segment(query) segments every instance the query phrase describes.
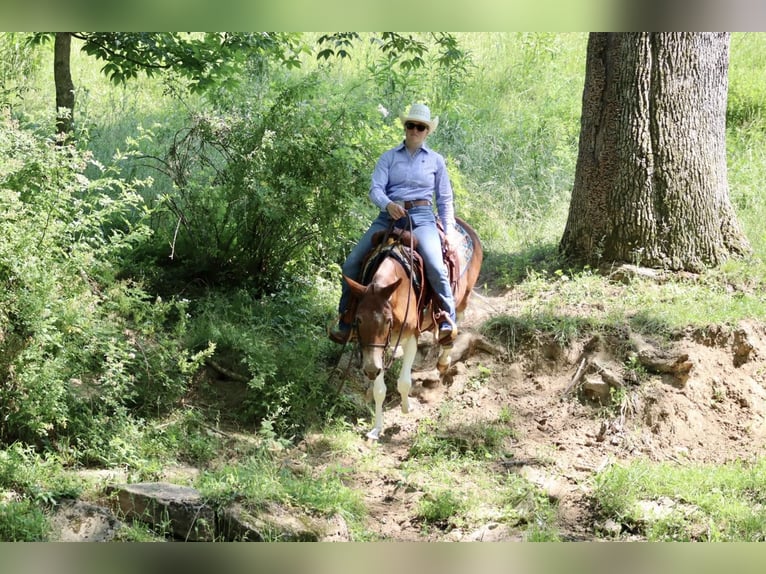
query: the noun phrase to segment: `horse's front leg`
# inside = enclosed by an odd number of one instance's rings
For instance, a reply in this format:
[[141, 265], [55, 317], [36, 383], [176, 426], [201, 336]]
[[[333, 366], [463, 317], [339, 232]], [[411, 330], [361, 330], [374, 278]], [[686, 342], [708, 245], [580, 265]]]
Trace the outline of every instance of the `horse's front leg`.
[[452, 344], [445, 346], [440, 346], [439, 355], [437, 362], [437, 369], [440, 374], [445, 374], [449, 368], [451, 364], [451, 354], [453, 346]]
[[397, 385], [397, 389], [401, 396], [401, 409], [404, 414], [408, 414], [410, 410], [409, 399], [409, 393], [412, 386], [411, 373], [417, 351], [417, 336], [411, 336], [402, 343], [403, 352], [402, 363]]
[[383, 421], [383, 405], [386, 394], [386, 386], [384, 380], [384, 371], [381, 369], [374, 381], [372, 389], [375, 403], [375, 418], [374, 427], [367, 433], [367, 437], [374, 440], [378, 440], [382, 431]]

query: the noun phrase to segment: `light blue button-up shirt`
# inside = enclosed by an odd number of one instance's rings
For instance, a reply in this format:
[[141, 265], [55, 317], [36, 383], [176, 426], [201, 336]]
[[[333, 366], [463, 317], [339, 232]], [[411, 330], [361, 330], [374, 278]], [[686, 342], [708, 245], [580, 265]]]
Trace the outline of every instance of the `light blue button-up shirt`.
[[433, 200], [434, 193], [440, 220], [446, 230], [451, 229], [455, 222], [454, 216], [453, 193], [443, 156], [423, 144], [413, 158], [404, 143], [387, 151], [380, 157], [373, 172], [369, 196], [372, 202], [383, 211], [390, 201]]

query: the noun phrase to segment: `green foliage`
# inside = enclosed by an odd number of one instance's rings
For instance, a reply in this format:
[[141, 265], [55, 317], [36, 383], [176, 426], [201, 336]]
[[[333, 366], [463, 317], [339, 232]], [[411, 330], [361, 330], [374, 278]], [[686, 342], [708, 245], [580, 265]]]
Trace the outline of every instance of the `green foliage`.
[[527, 348], [530, 344], [539, 347], [551, 344], [563, 349], [577, 338], [592, 329], [593, 325], [592, 321], [549, 310], [534, 310], [528, 313], [524, 313], [519, 316], [499, 315], [490, 319], [482, 325], [483, 332], [493, 338], [501, 342], [512, 354], [523, 348]]
[[167, 533], [162, 531], [159, 527], [153, 527], [144, 522], [136, 520], [132, 520], [123, 524], [119, 531], [116, 533], [115, 542], [167, 542], [168, 538]]
[[14, 107], [23, 101], [24, 97], [29, 93], [30, 86], [25, 83], [25, 79], [36, 71], [40, 63], [40, 59], [33, 49], [24, 41], [24, 35], [20, 33], [2, 33], [0, 37], [0, 108], [7, 106]]
[[655, 464], [639, 460], [626, 465], [614, 465], [595, 476], [593, 497], [599, 516], [611, 518], [644, 535], [651, 541], [763, 541], [766, 518], [763, 511], [763, 487], [766, 476], [766, 462], [762, 459], [749, 463], [739, 461], [713, 467], [700, 464], [679, 466], [672, 464]]
[[46, 541], [50, 528], [46, 515], [40, 507], [28, 500], [0, 503], [0, 539], [4, 542], [42, 542]]
[[[104, 62], [102, 72], [116, 85], [137, 77], [141, 71], [150, 77], [159, 71], [171, 70], [187, 78], [191, 90], [202, 90], [221, 82], [232, 82], [242, 62], [248, 58], [272, 58], [291, 68], [299, 65], [299, 54], [301, 50], [297, 35], [293, 33], [209, 33], [195, 34], [171, 32], [154, 33], [76, 32], [71, 35], [82, 41], [82, 51]], [[37, 33], [30, 39], [34, 45], [52, 40], [53, 33]]]
[[63, 498], [75, 498], [80, 494], [81, 486], [77, 480], [71, 476], [65, 474], [64, 469], [58, 457], [54, 455], [41, 455], [35, 452], [33, 448], [17, 442], [0, 451], [0, 488], [11, 490], [24, 499], [38, 504], [53, 505]]
[[466, 77], [465, 82], [434, 137], [459, 166], [465, 177], [470, 195], [467, 206], [460, 205], [458, 210], [491, 205], [493, 209], [477, 209], [471, 212], [470, 224], [474, 225], [488, 250], [509, 253], [532, 248], [546, 242], [559, 242], [566, 216], [577, 152], [586, 41], [587, 34], [509, 33], [460, 34], [462, 49], [471, 54], [480, 65], [481, 73]]
[[366, 195], [371, 164], [387, 143], [376, 111], [353, 101], [349, 94], [320, 88], [319, 76], [313, 75], [296, 81], [291, 80], [274, 89], [267, 104], [251, 100], [244, 93], [234, 108], [216, 114], [203, 113], [192, 118], [190, 126], [178, 134], [164, 161], [158, 166], [173, 181], [176, 191], [161, 198], [166, 215], [156, 233], [163, 244], [171, 244], [171, 258], [183, 277], [204, 279], [208, 284], [247, 284], [257, 293], [271, 292], [294, 274], [319, 263], [340, 259], [342, 246], [371, 215]]
[[766, 91], [759, 77], [762, 72], [761, 54], [762, 48], [762, 34], [743, 33], [732, 35], [729, 71], [729, 79], [730, 85], [727, 102], [727, 125], [730, 130], [738, 131], [744, 128], [749, 130], [754, 129], [763, 130], [766, 109], [763, 104]]
[[330, 420], [342, 406], [335, 403], [334, 388], [328, 380], [327, 355], [329, 344], [326, 340], [324, 327], [329, 290], [322, 291], [323, 281], [312, 286], [303, 280], [290, 290], [284, 290], [259, 299], [244, 290], [226, 293], [212, 293], [198, 303], [193, 324], [190, 328], [190, 346], [202, 346], [212, 341], [216, 349], [215, 359], [222, 365], [247, 380], [247, 389], [238, 412], [225, 414], [249, 425], [261, 425], [266, 421], [279, 436], [289, 437], [310, 427]]
[[148, 428], [143, 440], [143, 452], [149, 457], [166, 460], [170, 457], [175, 457], [182, 462], [199, 466], [204, 466], [214, 460], [223, 446], [221, 436], [213, 432], [204, 414], [199, 408], [190, 407], [179, 411], [174, 411], [166, 420], [159, 424], [154, 424]]
[[[355, 56], [365, 64], [364, 71], [376, 88], [376, 97], [386, 111], [401, 111], [413, 101], [424, 101], [445, 113], [454, 109], [454, 104], [474, 67], [471, 56], [453, 33], [421, 33], [407, 34], [392, 32], [362, 35], [353, 31], [320, 35], [317, 40], [317, 60], [328, 60], [333, 57], [350, 60]], [[394, 112], [391, 121], [398, 116]], [[367, 40], [367, 45], [362, 44], [362, 40]]]
[[557, 525], [558, 515], [556, 503], [544, 492], [516, 473], [509, 473], [499, 488], [502, 498], [504, 513], [504, 521], [513, 526], [525, 527], [524, 534], [525, 540], [532, 542], [544, 542], [561, 541], [557, 531]]
[[514, 435], [510, 422], [510, 414], [505, 410], [495, 419], [455, 423], [449, 422], [450, 408], [445, 407], [437, 420], [426, 419], [420, 424], [408, 454], [414, 458], [431, 457], [491, 459], [496, 458], [505, 452], [506, 440]]
[[359, 520], [365, 515], [366, 510], [359, 494], [343, 485], [343, 468], [333, 468], [320, 472], [305, 475], [293, 473], [287, 468], [281, 465], [264, 450], [235, 464], [231, 464], [201, 474], [197, 486], [206, 498], [219, 505], [224, 505], [235, 499], [253, 508], [261, 507], [271, 502], [303, 509], [326, 516], [338, 513], [351, 520]]
[[[148, 229], [139, 222], [130, 221], [144, 210], [137, 190], [143, 182], [126, 182], [92, 161], [90, 154], [33, 137], [3, 115], [0, 127], [0, 193], [4, 207], [0, 220], [0, 374], [4, 382], [0, 390], [0, 403], [5, 416], [0, 424], [0, 439], [6, 442], [20, 440], [36, 442], [59, 439], [67, 434], [104, 440], [105, 422], [125, 416], [127, 407], [157, 410], [175, 402], [184, 392], [188, 377], [202, 359], [179, 347], [186, 320], [184, 302], [152, 300], [137, 283], [115, 280], [117, 268], [125, 253], [148, 237]], [[96, 167], [101, 177], [85, 177], [86, 166]]]
[[447, 490], [425, 495], [419, 502], [416, 516], [426, 524], [438, 526], [443, 528], [449, 525], [449, 520], [461, 512], [463, 508], [463, 503], [457, 498], [453, 492]]

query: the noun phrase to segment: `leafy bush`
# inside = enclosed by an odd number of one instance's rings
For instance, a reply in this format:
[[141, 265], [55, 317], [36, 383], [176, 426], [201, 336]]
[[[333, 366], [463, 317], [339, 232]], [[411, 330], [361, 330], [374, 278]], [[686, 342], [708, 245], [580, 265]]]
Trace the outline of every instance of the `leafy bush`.
[[269, 293], [311, 264], [340, 259], [347, 240], [359, 233], [358, 228], [371, 217], [367, 194], [372, 163], [388, 141], [381, 115], [367, 101], [356, 101], [346, 93], [335, 92], [323, 85], [317, 74], [279, 84], [265, 102], [245, 94], [227, 111], [201, 112], [191, 117], [188, 127], [178, 133], [158, 167], [174, 182], [175, 191], [160, 198], [166, 215], [157, 225], [158, 240], [172, 248], [163, 257], [183, 281], [200, 278], [209, 284], [247, 285], [257, 293]]
[[336, 403], [334, 389], [330, 384], [327, 364], [329, 357], [324, 328], [329, 294], [338, 292], [322, 286], [322, 280], [313, 285], [302, 280], [293, 287], [258, 299], [246, 290], [224, 293], [209, 293], [197, 306], [189, 335], [189, 346], [201, 347], [212, 341], [216, 350], [215, 359], [229, 371], [233, 371], [246, 380], [247, 389], [240, 409], [230, 414], [242, 422], [259, 425], [266, 423], [279, 437], [289, 437], [329, 418], [340, 407]]
[[0, 215], [0, 381], [0, 407], [4, 415], [0, 425], [0, 440], [8, 443], [17, 440], [40, 444], [66, 435], [99, 437], [106, 429], [102, 423], [115, 416], [124, 416], [127, 408], [167, 406], [183, 394], [189, 374], [203, 357], [193, 357], [177, 345], [187, 317], [182, 302], [152, 301], [138, 284], [114, 279], [122, 256], [136, 244], [145, 240], [149, 230], [139, 223], [127, 222], [143, 209], [137, 189], [145, 182], [124, 182], [100, 166], [101, 178], [90, 179], [82, 173], [94, 163], [88, 153], [38, 138], [20, 128], [5, 115], [0, 118], [0, 200], [5, 208]]

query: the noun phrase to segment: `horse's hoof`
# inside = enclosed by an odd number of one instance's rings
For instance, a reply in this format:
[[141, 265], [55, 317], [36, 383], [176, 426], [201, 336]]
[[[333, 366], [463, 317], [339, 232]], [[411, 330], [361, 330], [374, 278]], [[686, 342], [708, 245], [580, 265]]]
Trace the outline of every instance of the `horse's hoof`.
[[448, 371], [450, 367], [450, 363], [449, 362], [444, 364], [440, 363], [437, 363], [437, 371], [442, 375], [446, 373]]
[[367, 438], [371, 440], [379, 440], [380, 436], [380, 429], [376, 428], [374, 428], [366, 434]]

